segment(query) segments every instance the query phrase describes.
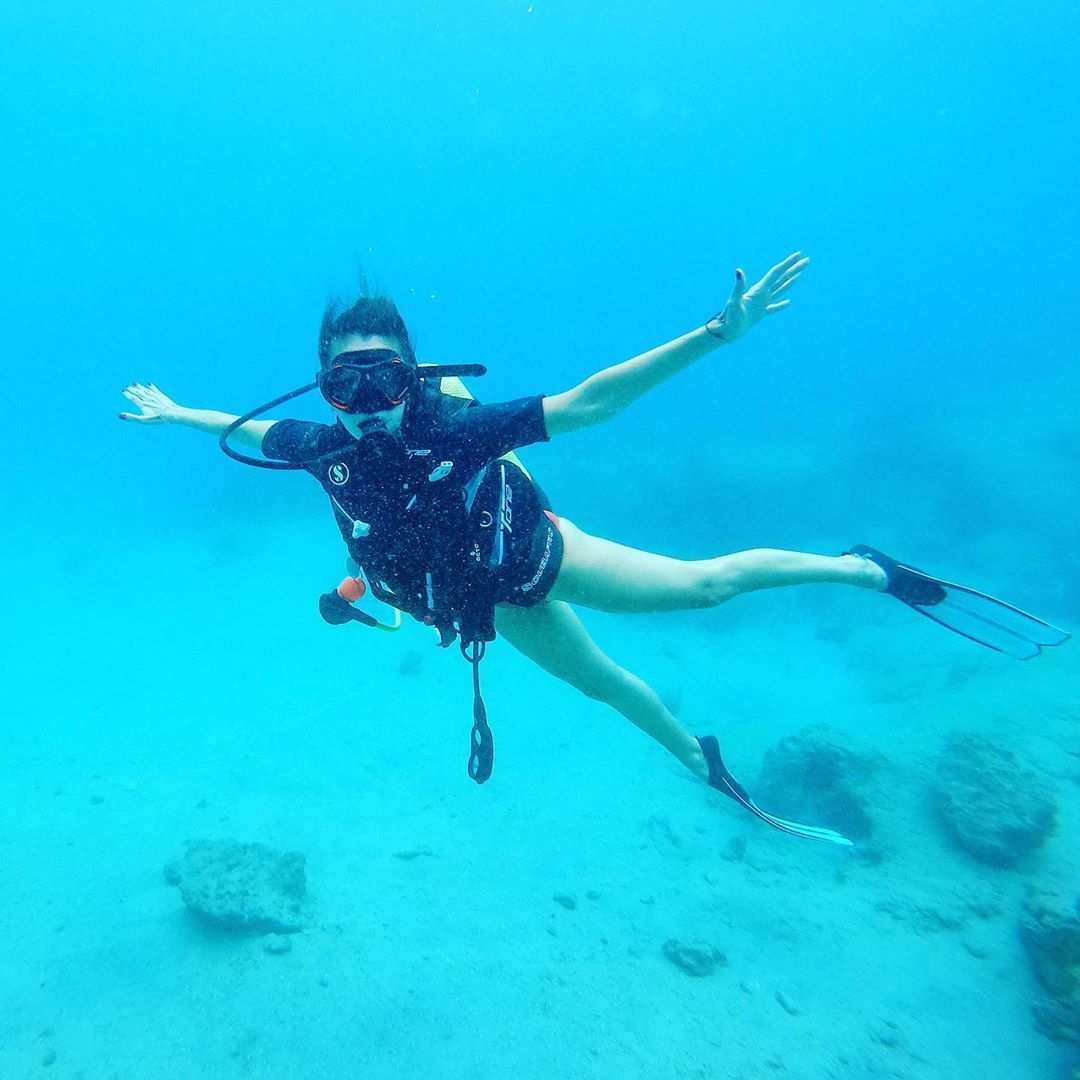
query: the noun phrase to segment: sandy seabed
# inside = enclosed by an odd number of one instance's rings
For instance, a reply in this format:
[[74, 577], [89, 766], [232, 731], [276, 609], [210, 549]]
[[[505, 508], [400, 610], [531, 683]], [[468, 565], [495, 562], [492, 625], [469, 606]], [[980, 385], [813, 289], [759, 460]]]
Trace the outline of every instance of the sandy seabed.
[[[337, 547], [321, 527], [275, 536], [273, 548], [188, 537], [169, 545], [170, 589], [149, 586], [165, 552], [151, 542], [126, 554], [123, 575], [106, 561], [90, 567], [62, 622], [50, 617], [29, 581], [12, 583], [18, 630], [9, 647], [7, 749], [0, 762], [0, 913], [7, 943], [0, 956], [0, 1076], [100, 1079], [251, 1077], [644, 1078], [885, 1077], [1028, 1080], [1069, 1075], [1066, 1051], [1033, 1030], [1029, 1008], [1039, 994], [1015, 930], [1026, 883], [1050, 878], [1080, 892], [1076, 837], [1080, 831], [1080, 649], [1073, 645], [1020, 665], [957, 640], [883, 597], [806, 591], [750, 598], [721, 611], [655, 618], [586, 617], [601, 644], [663, 692], [690, 730], [720, 734], [730, 766], [751, 788], [765, 750], [812, 723], [889, 758], [896, 799], [876, 810], [882, 860], [775, 834], [690, 777], [620, 718], [553, 681], [499, 643], [484, 664], [485, 690], [498, 747], [493, 780], [479, 789], [464, 775], [471, 712], [468, 668], [454, 652], [437, 653], [419, 626], [391, 636], [320, 624], [313, 599], [338, 579]], [[934, 816], [927, 785], [944, 738], [955, 729], [982, 731], [1014, 748], [1050, 778], [1060, 803], [1057, 835], [1015, 871], [983, 867], [950, 845]], [[312, 919], [285, 956], [266, 953], [261, 939], [216, 935], [191, 919], [161, 868], [192, 837], [235, 837], [305, 854]], [[703, 979], [685, 975], [662, 952], [670, 938], [715, 946], [728, 962]], [[418, 676], [400, 672], [410, 649], [424, 657]]]

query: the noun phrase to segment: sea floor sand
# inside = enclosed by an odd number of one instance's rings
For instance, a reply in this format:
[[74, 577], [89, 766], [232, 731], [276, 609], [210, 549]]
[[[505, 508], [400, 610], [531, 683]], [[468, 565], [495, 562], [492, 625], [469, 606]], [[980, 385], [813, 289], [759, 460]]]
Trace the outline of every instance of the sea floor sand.
[[[205, 536], [171, 543], [168, 596], [127, 587], [107, 565], [91, 576], [62, 629], [14, 586], [22, 630], [9, 658], [7, 748], [0, 765], [0, 915], [8, 943], [0, 959], [0, 1076], [17, 1078], [424, 1077], [887, 1077], [1037, 1080], [1058, 1075], [1064, 1052], [1032, 1029], [1029, 1008], [1037, 992], [1015, 932], [1025, 882], [1050, 874], [1077, 886], [1079, 653], [1069, 647], [1024, 666], [977, 651], [884, 599], [859, 593], [818, 602], [802, 593], [747, 598], [737, 609], [658, 619], [587, 617], [599, 641], [673, 700], [690, 729], [721, 734], [730, 766], [752, 786], [764, 751], [813, 723], [883, 752], [897, 769], [896, 803], [878, 809], [886, 856], [881, 862], [774, 834], [689, 777], [621, 719], [551, 680], [499, 644], [485, 662], [485, 689], [498, 747], [494, 778], [479, 789], [464, 775], [470, 717], [468, 669], [456, 654], [435, 652], [418, 626], [394, 636], [321, 625], [312, 602], [338, 575], [334, 545], [299, 528], [267, 545], [207, 558]], [[958, 727], [985, 731], [1017, 748], [1051, 777], [1060, 803], [1059, 831], [1030, 862], [1010, 872], [980, 866], [948, 844], [930, 810], [925, 784], [945, 735]], [[160, 871], [188, 837], [251, 839], [305, 854], [313, 918], [286, 955], [267, 954], [260, 939], [220, 936], [193, 922]], [[705, 978], [688, 977], [663, 955], [670, 938], [713, 945], [728, 962]], [[128, 554], [124, 575], [138, 581], [164, 554], [151, 543]], [[422, 653], [420, 674], [399, 671], [408, 650]], [[320, 568], [302, 559], [311, 548], [326, 556]]]

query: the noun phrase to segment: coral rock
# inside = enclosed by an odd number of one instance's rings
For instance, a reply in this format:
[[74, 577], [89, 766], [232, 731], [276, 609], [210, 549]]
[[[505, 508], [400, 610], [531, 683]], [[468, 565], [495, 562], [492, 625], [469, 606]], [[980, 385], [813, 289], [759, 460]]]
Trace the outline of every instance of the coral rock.
[[815, 726], [785, 738], [764, 756], [760, 788], [755, 794], [762, 805], [781, 816], [828, 826], [856, 841], [866, 841], [873, 835], [874, 826], [871, 810], [875, 800], [868, 788], [888, 763], [880, 753], [854, 749], [839, 742], [825, 726]]
[[192, 840], [185, 843], [183, 854], [164, 868], [167, 883], [178, 885], [184, 903], [193, 914], [221, 929], [236, 933], [292, 933], [304, 928], [302, 903], [306, 890], [305, 859], [299, 853], [278, 853], [260, 843], [243, 843], [233, 840]]
[[702, 977], [712, 974], [716, 969], [727, 965], [727, 958], [722, 952], [710, 945], [701, 942], [685, 944], [675, 939], [670, 939], [663, 945], [663, 951], [666, 958], [686, 974], [696, 977]]
[[1080, 990], [1080, 899], [1068, 898], [1058, 890], [1048, 887], [1030, 886], [1023, 906], [1018, 931], [1036, 976], [1042, 986], [1054, 996], [1068, 995]]
[[1056, 804], [1053, 793], [1046, 781], [1032, 769], [1020, 762], [1012, 751], [980, 735], [959, 732], [950, 737], [940, 758], [934, 783], [935, 806], [947, 832], [958, 845], [978, 860], [993, 866], [1011, 867], [1041, 845], [1055, 826]]

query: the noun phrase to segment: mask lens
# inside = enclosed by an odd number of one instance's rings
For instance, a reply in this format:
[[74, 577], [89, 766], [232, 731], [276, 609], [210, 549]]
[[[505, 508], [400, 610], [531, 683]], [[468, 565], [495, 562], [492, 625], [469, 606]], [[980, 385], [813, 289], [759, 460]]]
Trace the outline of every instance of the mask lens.
[[412, 368], [390, 350], [364, 350], [339, 354], [319, 375], [319, 385], [324, 398], [337, 409], [352, 413], [385, 411], [399, 405], [409, 393], [415, 383], [415, 374]]
[[322, 395], [332, 406], [346, 412], [355, 411], [361, 390], [362, 377], [358, 369], [352, 367], [335, 365], [320, 372], [318, 381]]
[[398, 359], [390, 362], [377, 365], [371, 372], [370, 376], [371, 380], [388, 399], [396, 404], [404, 400], [411, 388], [414, 376], [411, 368]]

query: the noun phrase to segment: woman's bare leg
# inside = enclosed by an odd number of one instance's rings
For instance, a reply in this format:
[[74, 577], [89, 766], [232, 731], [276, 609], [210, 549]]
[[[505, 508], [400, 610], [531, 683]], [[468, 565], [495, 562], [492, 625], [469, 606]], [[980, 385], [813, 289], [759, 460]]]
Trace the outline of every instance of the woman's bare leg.
[[[806, 825], [773, 816], [759, 808], [725, 767], [714, 737], [704, 737], [701, 743], [685, 731], [651, 688], [635, 676], [619, 667], [594, 644], [570, 607], [563, 602], [547, 602], [532, 608], [517, 608], [504, 604], [496, 608], [496, 628], [499, 634], [537, 664], [589, 696], [608, 703], [671, 752], [689, 771], [783, 833], [850, 846], [850, 841], [828, 829]], [[706, 763], [705, 750], [711, 757]]]
[[561, 568], [548, 600], [569, 602], [612, 613], [638, 613], [713, 607], [740, 594], [762, 589], [812, 583], [838, 583], [881, 591], [887, 583], [884, 571], [873, 562], [856, 556], [831, 557], [771, 549], [754, 549], [705, 560], [683, 561], [630, 548], [584, 533], [564, 518], [559, 523], [565, 546]]
[[526, 609], [503, 604], [497, 607], [495, 625], [498, 634], [536, 664], [590, 697], [610, 705], [669, 751], [688, 769], [704, 781], [708, 778], [708, 770], [698, 741], [682, 727], [652, 688], [636, 676], [620, 667], [599, 649], [569, 605], [563, 602], [548, 602]]

